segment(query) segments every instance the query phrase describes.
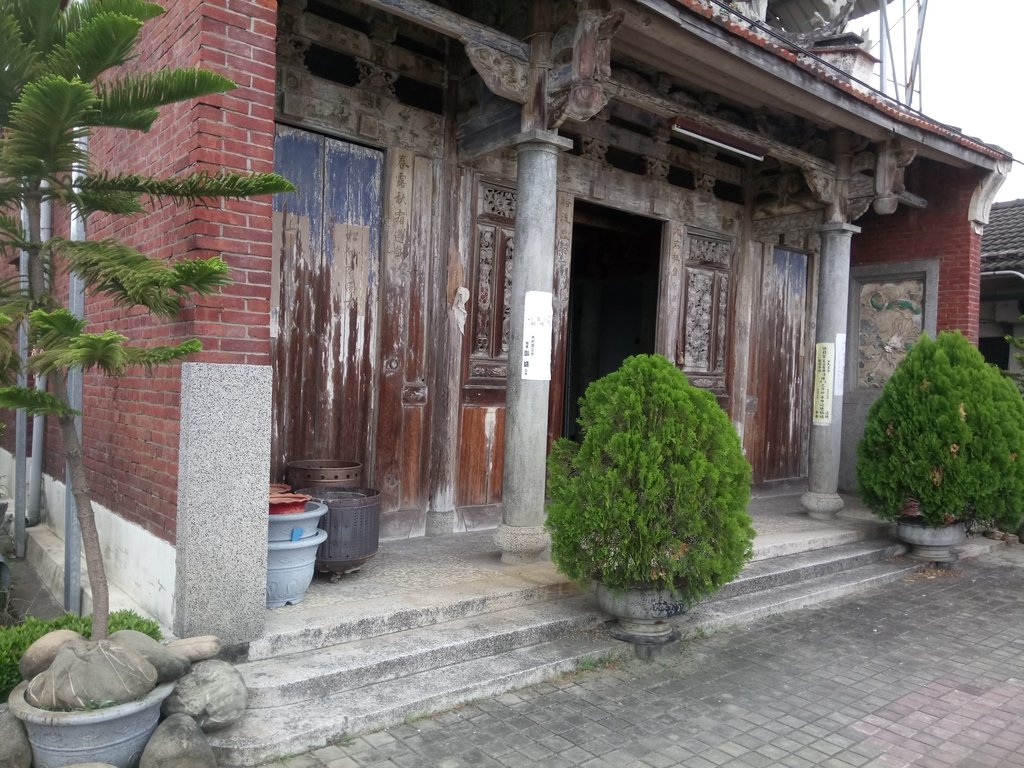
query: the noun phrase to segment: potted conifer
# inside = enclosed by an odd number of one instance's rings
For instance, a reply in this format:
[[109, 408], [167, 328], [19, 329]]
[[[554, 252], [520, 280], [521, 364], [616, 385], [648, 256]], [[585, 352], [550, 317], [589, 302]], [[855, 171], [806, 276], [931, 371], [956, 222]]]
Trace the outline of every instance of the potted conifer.
[[857, 475], [860, 496], [879, 518], [897, 522], [897, 534], [913, 547], [914, 554], [923, 559], [937, 561], [952, 559], [951, 547], [963, 541], [966, 532], [978, 523], [993, 524], [1004, 530], [1015, 530], [1024, 514], [1024, 400], [1014, 384], [986, 362], [976, 348], [960, 333], [945, 331], [934, 340], [922, 335], [885, 385], [882, 394], [869, 410], [863, 438], [858, 447]]
[[548, 463], [548, 526], [552, 539], [552, 558], [560, 570], [575, 581], [595, 583], [600, 606], [620, 619], [615, 636], [638, 643], [662, 643], [674, 637], [669, 618], [734, 578], [751, 555], [754, 532], [747, 511], [751, 472], [732, 424], [711, 393], [694, 387], [676, 367], [658, 354], [629, 357], [618, 370], [590, 384], [580, 402], [581, 443], [562, 438], [554, 444]]

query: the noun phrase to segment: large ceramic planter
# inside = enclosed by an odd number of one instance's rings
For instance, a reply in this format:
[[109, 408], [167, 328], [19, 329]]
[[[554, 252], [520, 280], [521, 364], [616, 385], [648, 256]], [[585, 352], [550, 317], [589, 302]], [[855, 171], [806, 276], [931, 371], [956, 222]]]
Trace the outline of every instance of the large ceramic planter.
[[676, 597], [672, 590], [664, 589], [637, 588], [621, 591], [611, 590], [601, 583], [595, 582], [595, 591], [598, 607], [619, 621], [610, 630], [613, 636], [619, 639], [638, 644], [654, 645], [668, 643], [680, 636], [668, 619], [686, 612], [686, 607]]
[[105, 763], [122, 768], [136, 768], [146, 745], [158, 725], [161, 704], [171, 693], [176, 685], [172, 682], [158, 686], [144, 698], [123, 704], [86, 711], [59, 712], [39, 709], [27, 703], [23, 697], [29, 683], [23, 682], [12, 691], [9, 698], [9, 711], [25, 725], [33, 756], [33, 768], [56, 768], [84, 763]]
[[932, 562], [948, 562], [956, 559], [952, 549], [965, 541], [966, 533], [963, 523], [958, 523], [941, 527], [930, 527], [917, 523], [901, 522], [897, 523], [897, 536], [904, 542], [911, 546], [911, 557]]
[[267, 608], [274, 608], [301, 603], [304, 598], [314, 575], [314, 566], [317, 549], [327, 538], [327, 532], [317, 529], [314, 534], [297, 540], [268, 541], [267, 582]]
[[295, 541], [316, 535], [320, 521], [327, 511], [326, 505], [318, 501], [310, 501], [305, 504], [305, 511], [288, 514], [271, 514], [268, 518], [268, 541], [274, 542], [285, 541]]

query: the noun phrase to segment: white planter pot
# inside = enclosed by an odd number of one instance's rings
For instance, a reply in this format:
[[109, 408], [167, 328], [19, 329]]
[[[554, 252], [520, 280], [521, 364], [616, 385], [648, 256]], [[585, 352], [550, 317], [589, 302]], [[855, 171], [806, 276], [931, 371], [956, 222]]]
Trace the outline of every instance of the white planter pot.
[[595, 582], [595, 591], [598, 607], [616, 618], [619, 622], [610, 631], [616, 638], [639, 644], [662, 644], [677, 639], [680, 635], [668, 619], [686, 612], [686, 607], [677, 598], [672, 590], [664, 589], [635, 588], [622, 591], [611, 590], [599, 582]]
[[23, 697], [29, 683], [23, 682], [12, 691], [8, 701], [10, 713], [24, 723], [33, 754], [33, 768], [57, 768], [83, 763], [106, 763], [122, 768], [136, 768], [147, 743], [158, 724], [161, 704], [174, 690], [175, 683], [171, 682], [158, 686], [144, 698], [135, 701], [94, 710], [61, 712], [39, 709], [27, 703]]
[[916, 558], [932, 562], [948, 562], [955, 559], [952, 548], [963, 543], [966, 537], [966, 533], [963, 523], [958, 523], [941, 527], [930, 527], [911, 523], [897, 522], [897, 536], [904, 542], [911, 546], [911, 555]]

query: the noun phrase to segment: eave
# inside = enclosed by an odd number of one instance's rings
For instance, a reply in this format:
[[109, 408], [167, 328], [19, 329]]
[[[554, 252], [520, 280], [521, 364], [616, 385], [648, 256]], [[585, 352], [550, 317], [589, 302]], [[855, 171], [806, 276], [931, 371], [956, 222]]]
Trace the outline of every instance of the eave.
[[918, 149], [918, 154], [951, 165], [992, 169], [1011, 156], [1003, 150], [978, 142], [944, 125], [898, 105], [875, 91], [859, 92], [845, 76], [808, 57], [802, 56], [761, 32], [715, 14], [702, 0], [612, 0], [612, 7], [627, 10], [626, 19], [615, 39], [615, 50], [665, 72], [669, 76], [700, 89], [713, 91], [752, 109], [763, 107], [797, 114], [822, 127], [841, 127], [874, 141], [899, 139], [904, 146]]

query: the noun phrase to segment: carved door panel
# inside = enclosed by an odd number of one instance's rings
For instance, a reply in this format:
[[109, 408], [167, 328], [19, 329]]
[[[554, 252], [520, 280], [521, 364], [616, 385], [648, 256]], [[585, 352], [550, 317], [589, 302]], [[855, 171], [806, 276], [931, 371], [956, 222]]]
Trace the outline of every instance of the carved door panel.
[[748, 390], [748, 421], [744, 436], [746, 454], [752, 465], [755, 484], [806, 477], [806, 449], [809, 431], [809, 410], [806, 406], [805, 389], [809, 379], [807, 347], [807, 321], [810, 297], [808, 290], [809, 267], [807, 254], [765, 246], [761, 264], [760, 293], [753, 312], [751, 347], [751, 367]]
[[[456, 477], [456, 505], [466, 528], [494, 524], [500, 509], [502, 483], [506, 385], [508, 362], [511, 275], [515, 254], [516, 190], [502, 184], [479, 178], [473, 184], [472, 224], [466, 283], [469, 293], [462, 353], [463, 366], [460, 399], [458, 450]], [[561, 434], [566, 358], [566, 332], [573, 219], [573, 196], [561, 192], [557, 198], [553, 305], [554, 309], [552, 379], [550, 392], [548, 442]]]
[[462, 512], [466, 525], [472, 527], [478, 516], [481, 525], [487, 524], [487, 515], [493, 516], [501, 500], [506, 382], [508, 363], [511, 270], [514, 258], [515, 191], [502, 185], [481, 180], [474, 187], [474, 211], [469, 254], [467, 318], [463, 342], [463, 372], [461, 392], [456, 489], [456, 505]]
[[729, 344], [730, 292], [734, 245], [730, 238], [690, 231], [687, 240], [683, 275], [682, 302], [675, 348], [675, 361], [694, 385], [713, 391], [723, 405], [727, 407], [727, 364]]
[[379, 151], [279, 125], [275, 145], [275, 168], [296, 185], [297, 192], [275, 196], [271, 310], [271, 341], [274, 384], [273, 476], [282, 480], [287, 460], [330, 457], [365, 462], [372, 461], [372, 402], [381, 238], [381, 181], [384, 155]]

